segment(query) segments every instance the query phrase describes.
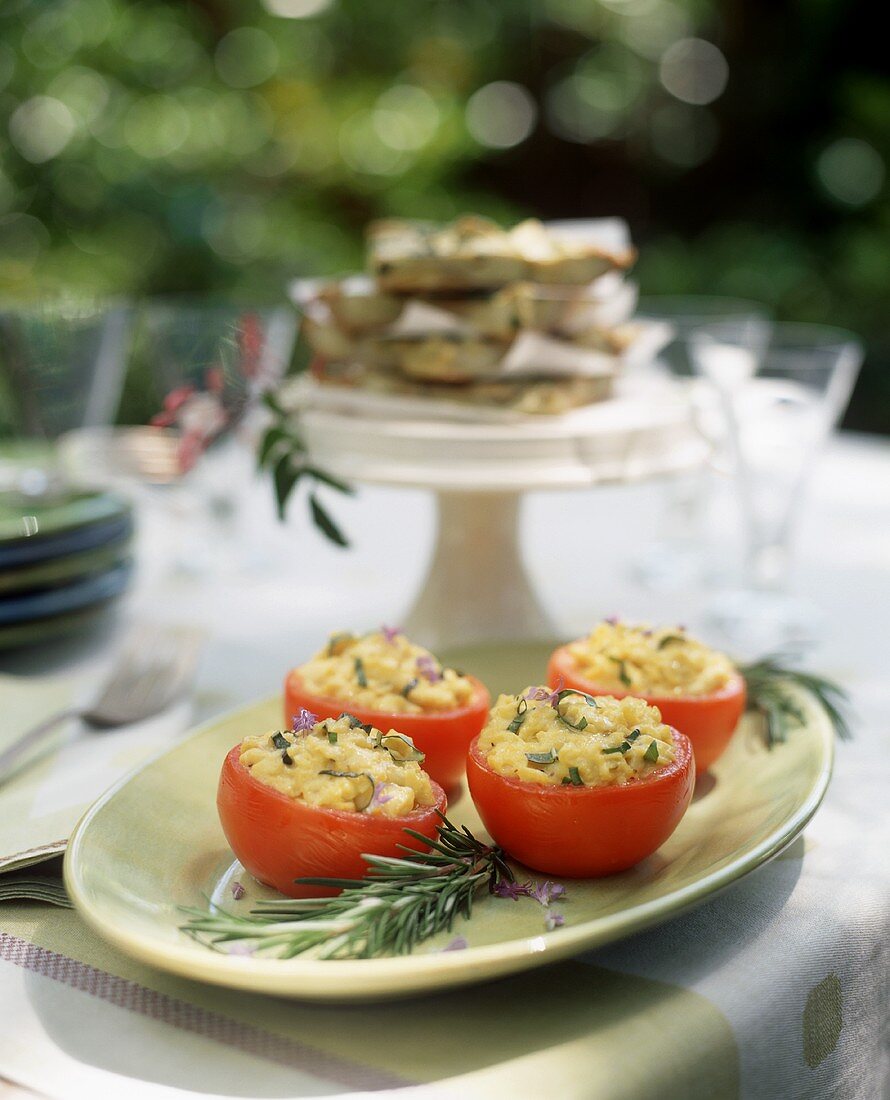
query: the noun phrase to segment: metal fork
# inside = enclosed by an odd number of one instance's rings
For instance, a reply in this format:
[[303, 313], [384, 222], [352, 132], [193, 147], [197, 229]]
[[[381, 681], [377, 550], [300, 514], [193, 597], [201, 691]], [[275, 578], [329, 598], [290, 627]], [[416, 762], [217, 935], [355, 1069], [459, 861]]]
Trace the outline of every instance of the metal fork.
[[120, 659], [93, 703], [82, 709], [74, 708], [58, 712], [34, 727], [0, 753], [0, 785], [23, 770], [20, 761], [50, 732], [64, 721], [78, 719], [94, 729], [105, 731], [140, 721], [158, 714], [184, 693], [193, 679], [200, 651], [202, 632], [184, 627], [162, 628], [142, 627], [131, 634], [124, 644]]

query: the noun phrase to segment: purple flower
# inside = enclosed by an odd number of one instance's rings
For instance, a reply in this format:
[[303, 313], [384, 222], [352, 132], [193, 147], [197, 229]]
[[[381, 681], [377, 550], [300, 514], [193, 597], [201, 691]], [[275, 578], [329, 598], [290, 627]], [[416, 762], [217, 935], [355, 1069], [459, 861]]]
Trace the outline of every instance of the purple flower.
[[318, 716], [314, 714], [305, 708], [300, 708], [299, 712], [292, 717], [292, 726], [293, 732], [298, 733], [311, 730], [318, 721]]
[[491, 890], [492, 894], [498, 897], [510, 899], [515, 901], [520, 897], [532, 895], [532, 884], [530, 881], [523, 883], [501, 879]]
[[468, 943], [465, 937], [461, 936], [456, 936], [444, 947], [440, 950], [444, 952], [463, 950], [468, 947]]
[[564, 685], [564, 679], [560, 677], [554, 689], [550, 691], [545, 687], [540, 686], [529, 689], [523, 697], [528, 700], [545, 702], [555, 709], [559, 701], [559, 697]]
[[548, 880], [535, 885], [531, 895], [545, 908], [549, 907], [550, 903], [554, 900], [564, 897], [566, 893], [565, 887], [559, 883]]
[[402, 633], [402, 628], [397, 626], [393, 626], [381, 625], [381, 632], [387, 642], [391, 644], [394, 644], [396, 637]]
[[371, 811], [375, 807], [382, 805], [392, 800], [393, 794], [385, 792], [384, 785], [375, 781], [374, 793], [367, 807], [367, 811]]
[[246, 943], [240, 942], [236, 942], [229, 947], [228, 954], [234, 956], [252, 956], [254, 953], [254, 948], [249, 947]]
[[240, 900], [245, 894], [245, 889], [241, 883], [236, 881], [231, 884], [231, 892], [234, 900]]
[[548, 910], [545, 920], [544, 925], [546, 931], [551, 931], [558, 927], [562, 927], [565, 923], [565, 918], [559, 913], [552, 910]]
[[417, 668], [426, 679], [431, 682], [436, 682], [443, 678], [436, 661], [432, 656], [425, 655], [418, 658], [416, 662]]
[[612, 626], [616, 626], [619, 624], [620, 620], [619, 616], [615, 615], [607, 616], [604, 621], [608, 624]]

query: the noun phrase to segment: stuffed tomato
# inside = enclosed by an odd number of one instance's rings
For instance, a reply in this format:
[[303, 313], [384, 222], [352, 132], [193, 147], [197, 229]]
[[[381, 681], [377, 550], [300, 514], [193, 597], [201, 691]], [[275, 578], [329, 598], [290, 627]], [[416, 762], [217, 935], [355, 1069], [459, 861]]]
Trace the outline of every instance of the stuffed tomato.
[[554, 650], [548, 666], [548, 681], [551, 686], [564, 685], [593, 695], [636, 696], [658, 708], [664, 722], [685, 734], [692, 743], [698, 773], [706, 771], [724, 752], [746, 708], [746, 682], [729, 658], [690, 637], [682, 627], [653, 629], [625, 624], [613, 619], [599, 624], [589, 636]]
[[425, 756], [424, 766], [429, 775], [448, 791], [458, 786], [463, 776], [468, 746], [484, 725], [491, 700], [485, 687], [476, 678], [443, 666], [430, 652], [412, 643], [398, 630], [385, 628], [367, 635], [338, 634], [331, 637], [326, 647], [307, 663], [289, 672], [285, 682], [285, 714], [287, 722], [302, 707], [321, 717], [335, 718], [345, 710], [376, 728], [397, 730], [410, 737]]
[[252, 736], [232, 748], [225, 758], [218, 787], [217, 806], [224, 833], [237, 858], [257, 880], [293, 898], [334, 893], [331, 889], [296, 884], [295, 880], [308, 877], [361, 879], [368, 869], [362, 854], [398, 856], [402, 845], [424, 850], [422, 844], [405, 832], [406, 827], [433, 839], [446, 807], [445, 793], [421, 768], [423, 757], [407, 736], [395, 732], [383, 733], [346, 714], [337, 720], [319, 721], [305, 710], [297, 715], [293, 730]]
[[514, 859], [541, 873], [572, 877], [599, 877], [631, 868], [659, 848], [673, 833], [691, 801], [696, 769], [690, 743], [684, 735], [662, 723], [658, 710], [639, 699], [586, 696], [570, 689], [551, 692], [538, 686], [518, 696], [500, 695], [482, 732], [471, 746], [467, 766], [468, 788], [488, 832]]

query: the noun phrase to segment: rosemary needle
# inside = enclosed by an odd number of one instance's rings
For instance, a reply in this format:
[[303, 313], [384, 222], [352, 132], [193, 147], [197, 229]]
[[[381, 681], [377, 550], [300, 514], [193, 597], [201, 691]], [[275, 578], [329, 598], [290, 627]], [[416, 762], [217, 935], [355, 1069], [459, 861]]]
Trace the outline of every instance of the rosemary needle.
[[826, 714], [840, 739], [848, 741], [852, 737], [847, 716], [849, 701], [845, 691], [838, 685], [827, 678], [790, 667], [794, 654], [771, 654], [749, 664], [739, 666], [739, 671], [747, 682], [747, 709], [759, 712], [764, 718], [769, 746], [786, 741], [791, 729], [804, 723], [805, 718], [795, 697], [788, 689], [789, 684], [805, 690], [813, 695]]

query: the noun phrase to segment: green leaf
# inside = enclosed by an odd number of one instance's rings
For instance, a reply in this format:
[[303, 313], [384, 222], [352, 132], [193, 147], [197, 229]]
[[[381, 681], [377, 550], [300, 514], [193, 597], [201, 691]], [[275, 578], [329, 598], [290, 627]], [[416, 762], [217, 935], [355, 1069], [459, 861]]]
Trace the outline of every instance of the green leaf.
[[338, 478], [315, 466], [306, 465], [305, 472], [320, 482], [342, 493], [349, 495], [355, 495], [355, 487], [352, 485]]
[[526, 715], [525, 713], [517, 714], [510, 722], [507, 727], [509, 732], [517, 733], [525, 720]]
[[658, 641], [657, 649], [661, 650], [670, 644], [675, 643], [684, 643], [688, 640], [680, 635], [666, 635]]
[[284, 418], [288, 416], [287, 412], [281, 404], [273, 391], [265, 391], [261, 399], [264, 405], [279, 417]]
[[302, 469], [293, 465], [291, 455], [286, 453], [276, 464], [273, 473], [273, 479], [279, 520], [284, 520], [288, 499], [303, 473]]
[[354, 657], [354, 668], [357, 680], [360, 687], [366, 688], [368, 685], [363, 663], [362, 659], [359, 657]]
[[287, 749], [290, 747], [290, 743], [283, 733], [277, 732], [272, 735], [271, 741], [273, 746], [277, 749]]
[[315, 493], [311, 493], [309, 499], [312, 518], [316, 526], [325, 536], [330, 541], [342, 548], [347, 548], [350, 544], [340, 529], [321, 503]]
[[647, 748], [644, 754], [644, 760], [653, 763], [657, 762], [659, 755], [659, 749], [658, 742], [653, 739]]
[[534, 753], [527, 753], [526, 757], [530, 764], [535, 764], [547, 765], [554, 763], [558, 760], [558, 754], [556, 750], [552, 748], [546, 752]]
[[289, 434], [281, 428], [276, 426], [272, 426], [265, 432], [258, 449], [258, 453], [257, 460], [259, 469], [264, 467], [273, 453], [282, 443], [289, 442]]
[[[568, 776], [566, 777], [569, 783], [574, 786], [584, 786], [584, 783], [580, 775], [579, 769], [575, 766], [570, 766], [568, 769]], [[565, 784], [566, 780], [563, 781]]]
[[631, 683], [631, 680], [626, 670], [625, 661], [619, 658], [610, 657], [609, 659], [618, 665], [618, 677], [623, 686], [630, 687]]

